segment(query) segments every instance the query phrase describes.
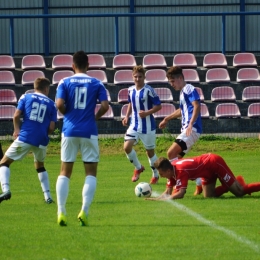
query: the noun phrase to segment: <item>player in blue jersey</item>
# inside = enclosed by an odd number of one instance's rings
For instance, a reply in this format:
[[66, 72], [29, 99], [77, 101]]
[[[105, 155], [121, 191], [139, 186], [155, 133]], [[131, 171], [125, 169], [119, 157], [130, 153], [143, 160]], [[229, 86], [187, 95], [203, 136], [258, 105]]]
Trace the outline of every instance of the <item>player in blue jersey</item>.
[[[175, 66], [177, 67], [171, 67], [167, 72], [167, 76], [169, 83], [176, 91], [180, 91], [180, 96], [179, 100], [180, 104], [180, 108], [171, 114], [165, 117], [159, 125], [161, 129], [165, 128], [169, 120], [181, 117], [182, 119], [182, 123], [181, 134], [177, 137], [175, 141], [168, 150], [167, 155], [170, 161], [177, 159], [183, 158], [185, 154], [189, 151], [194, 144], [199, 138], [202, 132], [202, 126], [200, 110], [200, 98], [194, 86], [185, 82], [184, 77], [182, 72], [182, 68]], [[195, 195], [202, 193], [202, 187], [200, 177], [196, 181], [196, 190], [194, 194]]]
[[[48, 134], [51, 134], [55, 128], [55, 123], [57, 120], [57, 110], [54, 101], [47, 97], [49, 93], [50, 81], [46, 78], [37, 78], [34, 83], [34, 93], [26, 94], [22, 95], [18, 102], [18, 105], [13, 117], [14, 131], [13, 136], [15, 140], [7, 150], [0, 163], [0, 177], [1, 187], [3, 192], [0, 196], [0, 202], [11, 198], [10, 184], [10, 171], [9, 166], [14, 161], [20, 160], [28, 153], [32, 151], [34, 158], [34, 162], [35, 168], [38, 173], [38, 177], [40, 181], [45, 201], [49, 204], [53, 202], [50, 192], [48, 174], [44, 166], [44, 160], [46, 156], [46, 149], [49, 142]], [[23, 122], [20, 129], [21, 117], [23, 117]]]
[[[91, 77], [86, 74], [88, 67], [88, 58], [84, 51], [78, 51], [73, 56], [73, 62], [72, 66], [75, 73], [73, 76], [65, 78], [59, 82], [56, 95], [56, 104], [59, 111], [64, 115], [62, 132], [61, 153], [61, 170], [57, 180], [56, 186], [58, 210], [58, 224], [61, 226], [67, 226], [66, 203], [69, 192], [69, 184], [74, 162], [75, 162], [78, 151], [81, 152], [82, 159], [86, 176], [84, 181], [82, 193], [82, 207], [78, 217], [81, 225], [84, 226], [88, 225], [88, 212], [96, 190], [96, 183], [97, 167], [99, 159], [98, 132], [96, 122], [100, 117], [106, 113], [109, 108], [109, 104], [107, 98], [106, 90], [103, 84], [95, 78]], [[101, 103], [101, 106], [95, 115], [95, 108], [98, 99]]]
[[133, 147], [138, 141], [140, 139], [144, 145], [149, 162], [153, 175], [150, 181], [151, 184], [157, 184], [159, 177], [158, 171], [153, 167], [154, 163], [157, 159], [154, 149], [155, 149], [156, 131], [156, 124], [154, 119], [153, 114], [161, 109], [161, 102], [158, 96], [154, 90], [151, 86], [145, 84], [145, 69], [141, 66], [135, 66], [133, 69], [133, 77], [135, 85], [128, 88], [128, 100], [129, 102], [126, 115], [122, 122], [124, 126], [127, 126], [129, 118], [131, 117], [131, 121], [128, 129], [125, 135], [124, 150], [128, 159], [135, 167], [134, 173], [132, 177], [132, 181], [135, 182], [139, 179], [140, 174], [144, 171], [144, 167], [141, 164]]

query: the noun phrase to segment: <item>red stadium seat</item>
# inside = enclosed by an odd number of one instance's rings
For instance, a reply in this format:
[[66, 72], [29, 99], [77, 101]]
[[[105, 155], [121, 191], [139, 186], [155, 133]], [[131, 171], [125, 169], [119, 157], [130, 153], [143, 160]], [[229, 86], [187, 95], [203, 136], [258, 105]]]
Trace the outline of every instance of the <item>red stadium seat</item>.
[[241, 114], [238, 105], [234, 103], [224, 103], [222, 104], [218, 104], [215, 111], [215, 116], [218, 118], [240, 118], [241, 116]]
[[61, 79], [72, 76], [73, 74], [74, 76], [74, 72], [70, 70], [61, 70], [59, 71], [55, 71], [53, 75], [52, 82], [53, 86], [54, 85], [59, 83]]
[[198, 73], [195, 69], [184, 69], [182, 70], [184, 77], [185, 81], [189, 83], [199, 83], [200, 81]]
[[248, 110], [248, 114], [247, 112], [248, 117], [252, 118], [253, 117], [260, 117], [260, 103], [253, 103], [249, 105]]
[[163, 118], [173, 113], [173, 111], [174, 113], [176, 109], [174, 105], [170, 103], [163, 103], [161, 104], [162, 106], [161, 110], [160, 110], [155, 113], [154, 114], [154, 118]]
[[115, 56], [114, 55], [113, 62], [113, 68], [116, 69], [132, 69], [135, 65], [136, 67], [136, 61], [134, 56], [130, 54], [119, 54]]
[[42, 71], [36, 70], [28, 70], [30, 71], [25, 71], [22, 76], [22, 85], [33, 85], [36, 78], [43, 77], [45, 77], [44, 73]]
[[237, 75], [237, 82], [245, 82], [260, 81], [260, 76], [259, 72], [257, 68], [242, 68], [238, 70]]
[[173, 59], [173, 66], [178, 66], [184, 68], [196, 68], [197, 66], [197, 62], [194, 54], [190, 53], [179, 53], [181, 54], [176, 54]]
[[200, 113], [201, 111], [201, 118], [209, 118], [209, 113], [207, 105], [203, 103], [201, 103], [200, 105], [201, 109]]
[[167, 66], [164, 56], [160, 54], [148, 54], [144, 56], [143, 61], [143, 66], [145, 69], [154, 68], [166, 68]]
[[121, 109], [121, 118], [123, 119], [126, 115], [128, 104], [124, 104]]
[[103, 55], [97, 54], [88, 54], [87, 57], [88, 55], [89, 68], [87, 69], [105, 69], [106, 67], [106, 63]]
[[89, 70], [88, 72], [87, 70], [87, 75], [90, 75], [88, 76], [93, 77], [99, 80], [104, 84], [107, 84], [107, 77], [105, 71], [101, 70]]
[[15, 79], [13, 73], [10, 71], [0, 71], [0, 85], [15, 85]]
[[204, 95], [202, 89], [199, 87], [195, 87], [195, 88], [197, 91], [200, 97], [200, 101], [202, 101], [203, 103], [204, 99]]
[[165, 70], [161, 69], [149, 69], [151, 70], [147, 70], [145, 74], [145, 83], [148, 84], [168, 83], [168, 79], [167, 79]]
[[118, 103], [128, 103], [128, 88], [122, 88], [124, 89], [120, 89], [118, 93], [118, 98], [117, 96]]
[[13, 57], [8, 55], [0, 55], [0, 70], [13, 70], [15, 69], [15, 65]]
[[257, 65], [257, 63], [255, 55], [252, 53], [238, 53], [234, 55], [233, 62], [233, 66], [236, 67], [256, 67]]
[[159, 97], [162, 103], [163, 102], [173, 102], [173, 98], [171, 90], [167, 88], [156, 88], [154, 89], [157, 94]]
[[17, 103], [17, 98], [15, 93], [14, 90], [8, 89], [0, 89], [0, 105], [16, 105]]
[[45, 69], [46, 67], [45, 61], [43, 57], [44, 56], [38, 55], [27, 55], [22, 58], [21, 67], [23, 70], [36, 69]]
[[114, 79], [114, 84], [134, 84], [133, 76], [132, 74], [132, 70], [119, 70], [115, 72]]
[[52, 68], [55, 69], [71, 69], [72, 71], [73, 56], [71, 55], [63, 54], [59, 54], [61, 55], [56, 55], [53, 57], [52, 64]]
[[0, 105], [0, 120], [13, 120], [13, 116], [16, 110], [16, 107], [13, 105]]
[[209, 83], [226, 82], [230, 82], [230, 78], [227, 69], [223, 68], [211, 68], [213, 69], [209, 69], [206, 73], [206, 82]]
[[234, 101], [236, 100], [236, 96], [234, 91], [232, 87], [226, 86], [222, 86], [220, 87], [216, 87], [212, 90], [211, 97], [211, 101]]
[[203, 67], [209, 68], [220, 67], [227, 67], [227, 61], [225, 55], [221, 53], [209, 53], [204, 56], [203, 63]]
[[260, 86], [250, 86], [245, 88], [244, 87], [242, 94], [242, 100], [245, 101], [260, 101]]
[[[99, 119], [114, 119], [114, 114], [111, 106], [109, 104], [109, 108], [108, 111]], [[95, 113], [95, 115], [100, 108], [101, 104], [96, 104]]]

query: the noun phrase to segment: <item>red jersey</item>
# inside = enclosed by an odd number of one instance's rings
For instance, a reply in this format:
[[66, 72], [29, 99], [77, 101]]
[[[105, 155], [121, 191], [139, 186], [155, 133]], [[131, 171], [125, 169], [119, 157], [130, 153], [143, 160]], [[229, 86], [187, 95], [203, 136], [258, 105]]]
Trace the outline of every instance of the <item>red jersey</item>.
[[227, 184], [225, 185], [231, 186], [235, 180], [235, 176], [234, 175], [223, 159], [223, 158], [215, 154], [209, 154], [205, 154], [192, 158], [182, 159], [171, 162], [175, 170], [176, 180], [173, 177], [167, 181], [167, 187], [171, 188], [176, 185], [177, 190], [182, 188], [186, 189], [188, 184], [188, 180], [194, 180], [198, 178], [203, 178], [203, 185], [208, 184], [214, 182], [218, 177], [221, 182]]

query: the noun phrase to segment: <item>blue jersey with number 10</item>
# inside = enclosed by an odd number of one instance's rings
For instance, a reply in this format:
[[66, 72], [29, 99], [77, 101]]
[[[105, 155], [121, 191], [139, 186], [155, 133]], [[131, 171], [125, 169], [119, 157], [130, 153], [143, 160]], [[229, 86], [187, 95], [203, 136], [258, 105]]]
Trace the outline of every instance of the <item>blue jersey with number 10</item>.
[[57, 88], [56, 99], [62, 99], [65, 101], [66, 111], [63, 120], [63, 127], [62, 132], [65, 137], [80, 137], [91, 138], [91, 136], [97, 136], [98, 134], [95, 117], [95, 109], [97, 100], [101, 101], [99, 102], [107, 100], [107, 95], [106, 90], [103, 84], [98, 80], [83, 73], [78, 73], [72, 76], [62, 79], [59, 83]]

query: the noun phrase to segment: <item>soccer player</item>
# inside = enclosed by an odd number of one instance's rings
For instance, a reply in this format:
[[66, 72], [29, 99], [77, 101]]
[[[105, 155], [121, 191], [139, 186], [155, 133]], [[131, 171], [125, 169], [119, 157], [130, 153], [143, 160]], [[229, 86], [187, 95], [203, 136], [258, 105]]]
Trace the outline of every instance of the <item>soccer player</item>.
[[[98, 132], [96, 122], [100, 117], [106, 113], [109, 108], [109, 104], [107, 98], [106, 90], [103, 84], [95, 78], [89, 77], [86, 73], [88, 66], [88, 57], [84, 51], [78, 51], [73, 56], [73, 62], [72, 67], [75, 73], [73, 76], [65, 78], [59, 82], [56, 95], [56, 104], [59, 111], [64, 115], [63, 122], [61, 148], [61, 170], [57, 180], [56, 186], [58, 210], [58, 224], [61, 226], [67, 226], [66, 203], [69, 192], [69, 184], [74, 162], [75, 161], [79, 150], [81, 153], [82, 159], [86, 176], [84, 181], [82, 193], [82, 207], [78, 216], [81, 226], [88, 226], [88, 212], [96, 190], [96, 183], [97, 167], [99, 159]], [[98, 99], [101, 103], [101, 106], [95, 115], [95, 108]]]
[[[194, 86], [185, 82], [184, 77], [182, 72], [182, 68], [176, 66], [170, 68], [167, 72], [167, 76], [169, 83], [176, 91], [180, 91], [180, 95], [179, 100], [180, 104], [180, 108], [171, 114], [165, 117], [159, 125], [161, 129], [165, 128], [169, 120], [181, 117], [182, 119], [182, 123], [181, 134], [177, 136], [175, 141], [168, 150], [167, 155], [170, 161], [182, 158], [186, 155], [197, 140], [198, 140], [202, 131], [202, 126], [200, 110], [200, 98]], [[196, 182], [197, 183], [196, 188], [194, 195], [198, 195], [202, 192], [201, 179], [197, 179]]]
[[[51, 134], [55, 128], [55, 123], [57, 120], [57, 110], [54, 101], [47, 97], [49, 93], [50, 81], [46, 78], [37, 78], [34, 83], [34, 91], [36, 92], [22, 95], [18, 102], [18, 105], [13, 118], [14, 131], [13, 136], [15, 139], [6, 152], [0, 163], [0, 179], [2, 191], [3, 192], [0, 196], [0, 201], [11, 199], [10, 182], [10, 171], [9, 167], [13, 161], [21, 160], [25, 155], [32, 151], [34, 158], [34, 163], [41, 185], [44, 196], [45, 202], [49, 204], [53, 202], [50, 192], [49, 181], [48, 174], [44, 166], [44, 160], [46, 156], [46, 149], [49, 142], [48, 134]], [[20, 129], [21, 117], [23, 117], [23, 122]]]
[[125, 118], [121, 121], [124, 126], [127, 126], [129, 118], [131, 117], [131, 121], [124, 138], [124, 150], [128, 159], [135, 167], [133, 176], [132, 177], [132, 181], [135, 182], [139, 179], [140, 174], [145, 170], [138, 159], [137, 155], [133, 147], [140, 139], [145, 147], [151, 169], [152, 169], [152, 177], [150, 181], [151, 184], [157, 184], [159, 177], [158, 171], [154, 167], [154, 163], [157, 159], [154, 149], [155, 149], [156, 133], [156, 126], [155, 121], [153, 114], [161, 109], [161, 102], [158, 96], [154, 90], [151, 86], [145, 84], [145, 69], [141, 66], [134, 66], [132, 74], [135, 85], [129, 87], [128, 92], [128, 100], [129, 102]]
[[[185, 195], [188, 184], [188, 180], [194, 180], [197, 178], [202, 178], [203, 193], [205, 197], [218, 197], [229, 191], [233, 193], [235, 196], [240, 197], [255, 192], [260, 191], [260, 182], [246, 184], [242, 176], [235, 177], [223, 158], [215, 154], [208, 153], [203, 155], [191, 158], [177, 160], [170, 162], [168, 159], [161, 157], [156, 161], [154, 165], [158, 170], [161, 177], [167, 178], [167, 182], [166, 189], [163, 194], [156, 198], [147, 198], [153, 200], [182, 199]], [[218, 178], [222, 185], [216, 187], [216, 182]], [[175, 185], [176, 191], [172, 192]]]

